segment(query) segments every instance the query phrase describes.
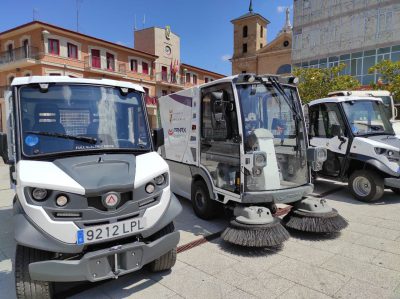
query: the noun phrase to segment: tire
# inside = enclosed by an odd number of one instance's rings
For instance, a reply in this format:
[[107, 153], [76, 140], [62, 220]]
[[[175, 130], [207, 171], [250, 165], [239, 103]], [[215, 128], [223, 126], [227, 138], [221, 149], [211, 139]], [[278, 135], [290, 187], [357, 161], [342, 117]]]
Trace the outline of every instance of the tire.
[[[157, 259], [153, 261], [149, 264], [149, 270], [152, 272], [158, 272], [168, 270], [172, 268], [175, 265], [177, 257], [177, 247], [175, 247]], [[168, 225], [151, 237], [152, 240], [156, 240], [166, 235], [175, 231], [174, 225], [172, 222]]]
[[215, 218], [218, 214], [220, 206], [219, 207], [218, 203], [210, 198], [208, 189], [206, 185], [203, 181], [195, 181], [193, 184], [191, 198], [193, 209], [196, 215], [200, 218], [205, 220], [209, 220]]
[[396, 194], [400, 195], [400, 188], [391, 188], [392, 191]]
[[53, 297], [53, 282], [39, 281], [31, 280], [29, 273], [29, 264], [35, 262], [49, 260], [51, 257], [49, 252], [44, 251], [17, 245], [16, 251], [15, 262], [15, 276], [16, 294], [18, 299], [23, 299], [27, 298], [34, 299], [49, 299]]
[[355, 198], [361, 201], [366, 202], [373, 202], [379, 200], [383, 196], [384, 192], [384, 182], [383, 178], [376, 173], [371, 171], [365, 170], [359, 170], [352, 173], [349, 180], [349, 187], [352, 194]]

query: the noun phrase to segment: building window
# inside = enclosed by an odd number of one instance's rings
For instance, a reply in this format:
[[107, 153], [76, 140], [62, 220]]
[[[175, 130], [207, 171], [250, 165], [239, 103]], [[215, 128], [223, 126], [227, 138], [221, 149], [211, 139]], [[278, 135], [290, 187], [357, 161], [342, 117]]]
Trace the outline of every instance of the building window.
[[69, 43], [67, 43], [68, 52], [68, 56], [69, 58], [78, 59], [78, 47], [76, 45]]
[[26, 38], [23, 42], [23, 46], [25, 58], [28, 58], [29, 56], [29, 40], [27, 39]]
[[191, 81], [191, 74], [190, 73], [186, 73], [186, 81], [185, 79], [186, 83], [190, 83]]
[[138, 63], [136, 59], [131, 59], [130, 62], [130, 68], [132, 72], [137, 72], [137, 69]]
[[55, 39], [49, 39], [48, 41], [49, 49], [49, 53], [55, 55], [60, 55], [60, 47], [59, 40]]
[[145, 91], [145, 95], [149, 96], [149, 88], [143, 87], [144, 91]]
[[263, 48], [263, 44], [261, 42], [260, 44], [260, 48]]
[[49, 73], [49, 76], [61, 76], [61, 73]]
[[244, 43], [243, 46], [243, 53], [247, 53], [247, 43]]
[[168, 81], [168, 68], [166, 66], [162, 66], [162, 81]]
[[193, 74], [193, 84], [196, 85], [197, 85], [197, 75]]
[[149, 67], [148, 63], [144, 62], [142, 62], [142, 73], [145, 74], [149, 74]]
[[260, 37], [263, 38], [264, 32], [264, 28], [265, 27], [261, 26], [260, 31]]
[[246, 74], [247, 72], [248, 71], [244, 70], [243, 69], [242, 74]]
[[107, 65], [107, 69], [113, 71], [115, 71], [115, 60], [114, 55], [110, 53], [106, 53]]
[[95, 68], [101, 68], [101, 67], [100, 50], [94, 49], [91, 50], [91, 55], [92, 67]]
[[167, 90], [162, 90], [162, 96], [166, 96], [168, 94]]
[[248, 36], [248, 26], [244, 26], [243, 29], [243, 38], [249, 37]]
[[209, 82], [209, 78], [205, 77], [205, 83], [208, 83]]

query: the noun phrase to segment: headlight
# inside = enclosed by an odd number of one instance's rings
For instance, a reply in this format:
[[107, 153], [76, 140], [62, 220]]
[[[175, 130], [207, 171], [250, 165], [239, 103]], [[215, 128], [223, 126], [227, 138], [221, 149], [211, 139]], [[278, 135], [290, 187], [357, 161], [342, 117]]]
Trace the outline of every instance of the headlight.
[[145, 191], [150, 194], [154, 192], [155, 191], [155, 187], [154, 184], [150, 183], [148, 183], [145, 188]]
[[254, 153], [254, 166], [262, 168], [266, 166], [267, 162], [267, 157], [265, 153], [263, 152], [257, 152], [259, 153]]
[[47, 191], [46, 189], [38, 188], [34, 188], [32, 192], [32, 196], [35, 200], [40, 201], [44, 200], [47, 196]]
[[159, 175], [161, 176], [157, 176], [154, 180], [156, 184], [157, 185], [161, 185], [165, 183], [165, 179], [164, 175]]
[[68, 202], [68, 197], [64, 195], [61, 195], [57, 197], [56, 202], [57, 206], [61, 207], [65, 206]]

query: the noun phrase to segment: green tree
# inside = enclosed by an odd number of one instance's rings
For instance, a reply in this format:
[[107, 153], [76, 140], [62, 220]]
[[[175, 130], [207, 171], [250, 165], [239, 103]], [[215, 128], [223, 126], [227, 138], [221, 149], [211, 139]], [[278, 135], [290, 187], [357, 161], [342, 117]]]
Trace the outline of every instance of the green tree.
[[346, 66], [345, 64], [339, 64], [341, 65], [329, 68], [318, 69], [316, 68], [298, 68], [294, 69], [293, 74], [299, 78], [299, 83], [298, 87], [301, 98], [304, 104], [316, 99], [327, 97], [329, 92], [340, 90], [351, 90], [360, 86], [360, 82], [352, 76], [340, 74]]
[[369, 69], [369, 73], [378, 73], [379, 78], [378, 83], [371, 84], [374, 89], [381, 89], [390, 91], [393, 95], [396, 100], [400, 102], [400, 61], [395, 62], [388, 60], [384, 60]]

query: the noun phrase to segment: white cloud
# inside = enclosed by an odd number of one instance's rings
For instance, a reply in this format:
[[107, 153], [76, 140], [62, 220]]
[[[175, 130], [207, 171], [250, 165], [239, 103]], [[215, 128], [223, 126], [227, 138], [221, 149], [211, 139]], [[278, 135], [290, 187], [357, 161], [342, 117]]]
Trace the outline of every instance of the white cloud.
[[221, 57], [222, 61], [230, 61], [228, 60], [232, 57], [231, 56], [230, 54], [226, 54]]
[[277, 8], [277, 12], [280, 13], [286, 12], [285, 11], [287, 7], [285, 6], [278, 6]]

